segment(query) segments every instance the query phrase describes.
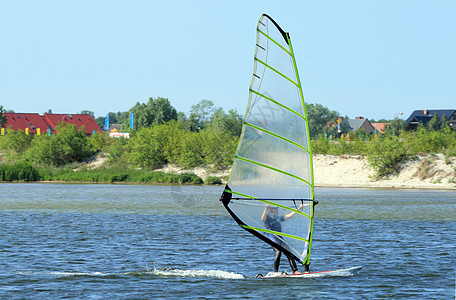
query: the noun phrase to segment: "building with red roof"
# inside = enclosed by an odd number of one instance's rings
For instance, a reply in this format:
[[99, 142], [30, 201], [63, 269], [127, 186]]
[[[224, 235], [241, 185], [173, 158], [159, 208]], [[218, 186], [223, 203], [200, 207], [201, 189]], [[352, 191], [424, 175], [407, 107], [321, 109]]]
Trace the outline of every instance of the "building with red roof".
[[374, 127], [376, 131], [375, 133], [379, 132], [380, 133], [384, 133], [384, 130], [390, 126], [392, 124], [390, 123], [371, 123], [373, 127]]
[[44, 120], [42, 116], [37, 113], [3, 113], [4, 117], [5, 115], [7, 119], [6, 125], [5, 123], [5, 128], [12, 127], [10, 128], [16, 131], [21, 130], [25, 132], [28, 127], [29, 134], [37, 134], [37, 130], [39, 129], [41, 133], [47, 133], [48, 128], [54, 133], [54, 129], [50, 127], [48, 123]]
[[57, 125], [63, 122], [74, 124], [78, 130], [83, 126], [85, 126], [85, 132], [87, 135], [91, 135], [95, 132], [101, 133], [102, 131], [101, 129], [91, 115], [85, 114], [50, 114], [44, 113], [43, 116], [46, 120], [48, 124], [49, 124], [55, 129]]
[[102, 130], [91, 116], [86, 114], [49, 114], [45, 113], [41, 115], [37, 113], [3, 113], [3, 115], [7, 117], [7, 121], [4, 127], [7, 128], [11, 127], [14, 131], [21, 130], [30, 134], [57, 134], [56, 128], [60, 123], [64, 122], [76, 125], [78, 130], [83, 126], [85, 126], [85, 131], [86, 135], [91, 135], [95, 133], [101, 133]]

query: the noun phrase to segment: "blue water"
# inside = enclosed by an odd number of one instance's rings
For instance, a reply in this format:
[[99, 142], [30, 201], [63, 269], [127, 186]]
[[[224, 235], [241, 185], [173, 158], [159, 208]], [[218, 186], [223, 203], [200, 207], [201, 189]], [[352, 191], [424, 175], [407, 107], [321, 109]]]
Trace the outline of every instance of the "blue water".
[[[384, 298], [449, 299], [455, 298], [456, 242], [456, 192], [442, 191], [343, 189], [318, 189], [316, 194], [320, 203], [316, 208], [316, 215], [311, 269], [315, 271], [364, 266], [360, 274], [344, 277], [255, 279], [254, 274], [271, 272], [274, 254], [273, 250], [237, 226], [222, 207], [218, 208], [218, 197], [223, 187], [127, 185], [0, 184], [0, 299], [68, 299], [75, 298], [104, 299], [187, 298], [249, 298], [380, 299]], [[284, 271], [290, 269], [284, 257], [281, 267]]]

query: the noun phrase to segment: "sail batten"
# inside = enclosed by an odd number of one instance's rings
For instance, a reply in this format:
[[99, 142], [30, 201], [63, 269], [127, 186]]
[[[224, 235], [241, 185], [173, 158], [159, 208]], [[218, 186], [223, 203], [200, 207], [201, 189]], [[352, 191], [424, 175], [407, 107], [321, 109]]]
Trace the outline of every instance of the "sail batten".
[[[286, 109], [300, 117], [306, 120], [306, 119], [304, 116], [297, 112], [293, 110], [293, 109], [282, 104], [280, 102], [273, 99], [254, 90], [248, 90], [251, 92], [272, 102]], [[258, 76], [254, 74], [254, 76], [258, 77], [259, 78]]]
[[250, 226], [243, 225], [241, 227], [263, 232], [268, 233], [274, 234], [279, 236], [288, 237], [300, 240], [307, 242], [309, 242], [308, 240], [301, 237], [276, 231], [269, 230], [261, 228]]
[[282, 73], [266, 63], [259, 59], [255, 58], [256, 61], [264, 65], [265, 66], [278, 74], [289, 81], [293, 84], [297, 86], [299, 86], [298, 83], [297, 83]]
[[242, 156], [235, 155], [235, 159], [239, 159], [250, 163], [258, 165], [265, 168], [270, 169], [277, 172], [284, 174], [302, 181], [305, 183], [310, 186], [311, 184], [304, 179], [296, 175], [290, 173], [283, 170], [278, 169], [274, 167], [261, 163], [257, 161], [252, 160], [245, 157], [240, 157]]
[[305, 148], [301, 145], [284, 137], [283, 137], [265, 129], [255, 125], [245, 122], [244, 123], [245, 125], [256, 129], [264, 132], [268, 134], [283, 140], [296, 146], [309, 153], [310, 154], [309, 150]]
[[308, 267], [310, 260], [314, 214], [314, 181], [312, 155], [307, 118], [301, 84], [289, 34], [283, 31], [273, 19], [266, 15], [262, 15], [257, 26], [253, 73], [249, 91], [249, 99], [243, 122], [241, 136], [227, 185], [220, 199], [229, 213], [239, 225], [250, 233]]
[[284, 50], [286, 52], [291, 55], [292, 55], [290, 51], [285, 48], [272, 38], [267, 34], [259, 29], [257, 29], [257, 31], [264, 35], [266, 37], [273, 42], [278, 46]]

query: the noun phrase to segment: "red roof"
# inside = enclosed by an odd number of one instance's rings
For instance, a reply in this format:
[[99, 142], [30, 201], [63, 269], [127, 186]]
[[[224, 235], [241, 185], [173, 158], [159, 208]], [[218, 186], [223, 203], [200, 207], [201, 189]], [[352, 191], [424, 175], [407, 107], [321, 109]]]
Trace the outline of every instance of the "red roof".
[[91, 115], [85, 114], [50, 114], [44, 113], [43, 119], [45, 118], [47, 122], [54, 128], [62, 122], [65, 122], [76, 125], [78, 130], [83, 126], [85, 126], [85, 133], [90, 136], [94, 130], [99, 133], [103, 132]]
[[27, 127], [30, 134], [36, 134], [38, 128], [40, 128], [41, 134], [45, 134], [49, 128], [52, 133], [56, 133], [55, 127], [62, 122], [70, 123], [76, 125], [78, 131], [83, 126], [85, 126], [85, 133], [90, 136], [94, 130], [100, 133], [102, 130], [90, 115], [82, 114], [49, 114], [45, 113], [41, 115], [37, 113], [3, 113], [3, 115], [7, 117], [7, 121], [5, 125], [5, 128], [11, 127], [14, 131], [20, 130], [25, 131]]
[[29, 127], [29, 133], [36, 134], [37, 128], [40, 128], [41, 133], [45, 134], [49, 128], [53, 133], [54, 129], [49, 126], [50, 124], [47, 123], [42, 116], [37, 113], [3, 113], [3, 115], [7, 117], [7, 121], [5, 125], [5, 128], [11, 127], [14, 131], [20, 130], [25, 131]]
[[372, 125], [378, 132], [383, 133], [383, 132], [386, 128], [387, 127], [391, 125], [391, 123], [371, 123]]

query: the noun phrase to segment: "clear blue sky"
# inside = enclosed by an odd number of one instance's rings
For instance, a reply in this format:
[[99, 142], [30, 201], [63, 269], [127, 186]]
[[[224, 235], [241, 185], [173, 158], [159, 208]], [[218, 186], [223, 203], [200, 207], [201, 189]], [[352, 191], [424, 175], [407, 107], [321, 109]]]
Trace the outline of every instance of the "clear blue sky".
[[193, 105], [204, 99], [211, 100], [222, 109], [236, 109], [243, 115], [248, 99], [248, 90], [252, 74], [256, 24], [262, 12], [269, 14], [291, 35], [306, 100], [311, 103], [318, 103], [349, 117], [364, 116], [372, 119], [393, 118], [397, 112], [404, 112], [404, 118], [416, 109], [456, 109], [456, 1], [385, 0], [381, 1], [268, 1], [238, 0], [230, 1], [100, 1], [42, 1], [0, 0], [0, 105], [18, 112], [44, 112], [51, 108], [54, 113], [74, 113], [89, 109], [100, 117], [109, 112], [126, 111], [137, 102], [146, 102], [149, 97], [166, 97], [177, 110], [187, 113]]

